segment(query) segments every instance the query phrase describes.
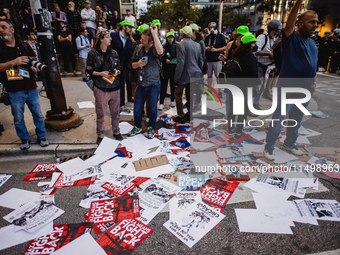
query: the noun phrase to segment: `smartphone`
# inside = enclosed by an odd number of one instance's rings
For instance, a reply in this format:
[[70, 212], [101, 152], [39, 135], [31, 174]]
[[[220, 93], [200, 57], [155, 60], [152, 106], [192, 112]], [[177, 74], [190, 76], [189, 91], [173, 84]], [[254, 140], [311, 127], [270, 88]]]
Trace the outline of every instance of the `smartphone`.
[[142, 62], [148, 62], [148, 57], [146, 56], [144, 57], [142, 57]]

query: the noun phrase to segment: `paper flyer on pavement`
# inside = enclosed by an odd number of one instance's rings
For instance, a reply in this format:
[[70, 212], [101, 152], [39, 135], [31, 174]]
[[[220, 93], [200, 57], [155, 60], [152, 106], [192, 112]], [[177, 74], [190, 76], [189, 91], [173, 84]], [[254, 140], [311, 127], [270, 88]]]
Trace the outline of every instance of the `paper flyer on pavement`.
[[146, 224], [148, 224], [163, 208], [170, 200], [170, 195], [178, 193], [181, 189], [181, 188], [163, 179], [150, 179], [143, 183], [129, 193], [131, 195], [135, 194], [139, 196], [139, 200], [141, 217], [137, 219]]
[[57, 169], [57, 165], [60, 163], [46, 163], [42, 164], [38, 164], [34, 167], [32, 171], [28, 173], [26, 177], [24, 178], [23, 182], [30, 181], [43, 180], [51, 178], [54, 171], [55, 172]]
[[256, 182], [265, 184], [273, 188], [276, 188], [296, 196], [302, 199], [305, 195], [306, 189], [302, 187], [299, 186], [299, 180], [297, 180], [281, 177], [276, 176], [268, 174], [264, 174], [260, 173], [256, 180]]
[[311, 168], [318, 169], [328, 170], [333, 169], [333, 167], [335, 164], [337, 160], [337, 158], [331, 157], [324, 155], [316, 153], [305, 163], [311, 165]]
[[6, 220], [16, 226], [18, 230], [22, 229], [28, 232], [33, 232], [35, 231], [44, 225], [47, 224], [64, 213], [64, 211], [54, 205], [53, 201], [37, 200], [39, 201], [30, 202], [15, 210], [9, 214], [3, 217]]
[[84, 196], [80, 202], [79, 206], [83, 207], [84, 208], [90, 208], [91, 204], [92, 201], [96, 201], [109, 199], [114, 198], [114, 195], [109, 192], [101, 187], [104, 183], [102, 182], [98, 182], [100, 183], [91, 184], [86, 192]]
[[250, 179], [248, 174], [243, 164], [239, 163], [235, 163], [233, 164], [222, 164], [223, 170], [222, 176], [223, 175], [229, 181], [249, 181]]
[[173, 220], [175, 214], [176, 215], [183, 213], [183, 211], [187, 210], [187, 207], [193, 203], [202, 202], [200, 191], [180, 191], [173, 197], [171, 199], [169, 203], [169, 209], [170, 207], [169, 214], [169, 218]]
[[13, 175], [0, 175], [0, 188], [9, 178]]
[[190, 248], [200, 240], [204, 236], [226, 216], [218, 212], [213, 208], [207, 205], [202, 202], [197, 202], [199, 203], [194, 203], [188, 206], [187, 209], [180, 214], [176, 215], [171, 219], [162, 225], [169, 230], [173, 234]]
[[83, 179], [95, 176], [102, 173], [102, 170], [100, 165], [94, 165], [79, 172], [68, 175], [65, 174], [64, 178], [65, 182], [69, 182]]
[[188, 142], [186, 138], [182, 137], [179, 138], [175, 141], [170, 142], [170, 144], [171, 144], [180, 148], [186, 151], [190, 151], [190, 147], [191, 147], [190, 143]]
[[64, 246], [73, 240], [85, 233], [91, 233], [93, 223], [81, 223], [77, 224], [61, 224], [53, 225], [53, 232], [47, 235], [42, 236], [38, 238], [33, 239], [25, 250], [24, 255], [37, 255], [35, 254], [47, 255], [51, 254], [60, 248]]
[[126, 185], [122, 187], [123, 186], [118, 186], [113, 184], [109, 182], [104, 183], [101, 187], [106, 190], [113, 194], [116, 197], [121, 197], [125, 195], [129, 192], [135, 188], [136, 188], [136, 184], [135, 186], [134, 182], [130, 181], [130, 182], [126, 184]]
[[228, 201], [238, 186], [240, 182], [232, 181], [226, 181], [215, 178], [210, 180], [209, 180], [204, 184], [200, 190], [202, 201], [208, 205], [214, 207], [219, 207], [224, 208], [226, 205]]
[[339, 221], [340, 221], [340, 203], [335, 200], [313, 199], [303, 199], [299, 200], [295, 200], [293, 201], [301, 217], [309, 217], [316, 218], [320, 220]]
[[121, 221], [125, 219], [137, 218], [140, 217], [140, 213], [139, 202], [138, 196], [126, 196], [119, 198], [97, 201], [93, 201], [89, 211], [88, 222], [100, 223], [115, 222]]
[[107, 231], [96, 240], [99, 245], [105, 250], [106, 254], [110, 255], [114, 255], [118, 254], [125, 255], [131, 254], [153, 231], [153, 229], [146, 225], [136, 219], [126, 219], [116, 224]]
[[56, 182], [53, 185], [53, 187], [59, 188], [60, 187], [69, 187], [78, 186], [89, 185], [95, 183], [96, 179], [96, 176], [91, 177], [79, 180], [68, 182], [65, 181], [65, 174], [63, 173], [61, 173], [58, 178]]
[[190, 191], [195, 191], [200, 189], [205, 182], [205, 178], [203, 174], [180, 174], [178, 175], [177, 176], [177, 186], [178, 186], [185, 190]]

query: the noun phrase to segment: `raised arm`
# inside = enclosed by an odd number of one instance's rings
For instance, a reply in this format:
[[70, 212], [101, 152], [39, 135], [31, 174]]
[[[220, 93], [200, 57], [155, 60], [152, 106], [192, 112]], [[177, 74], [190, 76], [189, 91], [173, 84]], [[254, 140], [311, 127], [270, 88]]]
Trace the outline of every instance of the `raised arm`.
[[284, 36], [285, 34], [286, 38], [290, 37], [290, 36], [294, 31], [298, 13], [300, 7], [303, 1], [304, 0], [296, 0], [296, 1], [293, 6], [288, 16], [285, 29], [284, 32]]

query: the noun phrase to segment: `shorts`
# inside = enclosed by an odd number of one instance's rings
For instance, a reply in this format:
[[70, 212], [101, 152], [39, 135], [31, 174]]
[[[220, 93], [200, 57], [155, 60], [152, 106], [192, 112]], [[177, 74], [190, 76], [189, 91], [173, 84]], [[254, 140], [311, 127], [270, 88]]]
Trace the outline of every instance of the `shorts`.
[[95, 39], [96, 35], [96, 29], [92, 28], [88, 28], [88, 26], [86, 29], [88, 33], [88, 38], [89, 40], [94, 39]]
[[215, 76], [216, 77], [218, 78], [222, 68], [222, 61], [217, 61], [215, 62], [208, 62], [207, 75], [208, 77], [212, 77], [213, 75], [213, 71]]

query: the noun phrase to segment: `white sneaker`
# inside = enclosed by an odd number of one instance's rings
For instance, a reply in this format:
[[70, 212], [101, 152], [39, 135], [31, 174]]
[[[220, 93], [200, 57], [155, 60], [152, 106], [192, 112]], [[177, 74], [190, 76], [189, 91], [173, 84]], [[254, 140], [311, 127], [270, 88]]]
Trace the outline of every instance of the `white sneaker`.
[[171, 107], [175, 107], [175, 102], [173, 100], [171, 103]]
[[163, 110], [164, 106], [163, 104], [160, 104], [158, 108], [158, 110]]
[[264, 154], [267, 159], [270, 160], [274, 160], [275, 158], [274, 154], [272, 149], [266, 149], [265, 147], [264, 152]]
[[304, 153], [295, 146], [294, 146], [291, 148], [290, 148], [284, 144], [282, 147], [282, 149], [287, 151], [297, 156], [302, 156]]

